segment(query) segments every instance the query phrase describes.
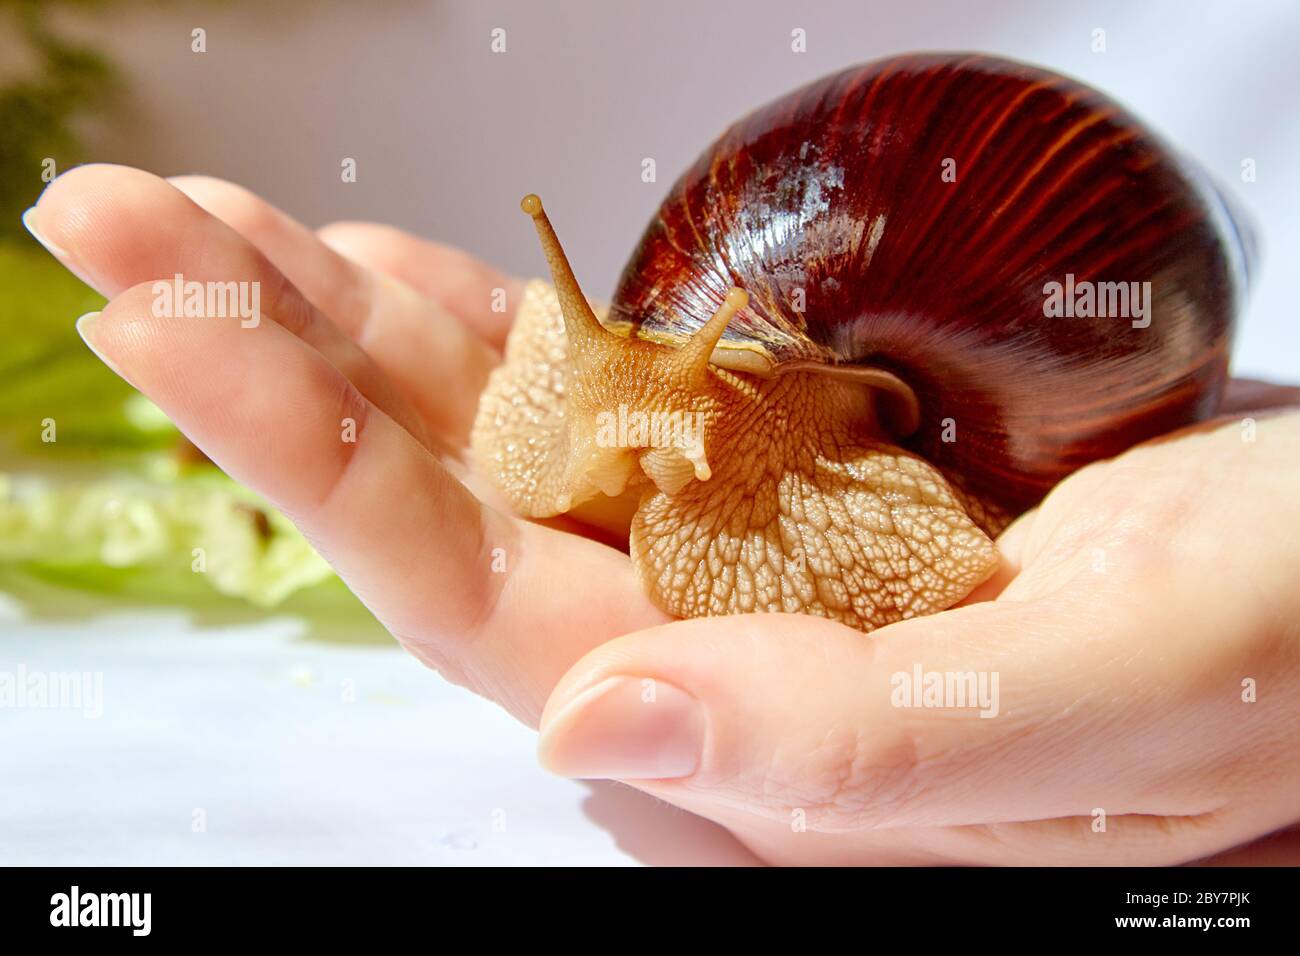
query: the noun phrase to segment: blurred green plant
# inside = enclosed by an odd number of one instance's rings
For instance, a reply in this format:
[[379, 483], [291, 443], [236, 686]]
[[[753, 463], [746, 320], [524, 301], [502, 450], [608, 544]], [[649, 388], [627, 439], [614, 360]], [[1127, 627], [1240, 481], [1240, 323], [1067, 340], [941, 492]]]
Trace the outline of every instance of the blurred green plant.
[[20, 215], [32, 204], [46, 184], [42, 178], [53, 159], [59, 171], [84, 159], [83, 147], [73, 127], [78, 117], [110, 105], [123, 87], [118, 72], [105, 55], [61, 37], [51, 25], [51, 14], [59, 7], [107, 7], [109, 0], [76, 0], [60, 3], [49, 0], [0, 0], [0, 16], [15, 27], [15, 38], [34, 65], [29, 74], [7, 79], [0, 89], [0, 238], [21, 233]]
[[20, 568], [43, 578], [86, 589], [178, 599], [205, 589], [263, 607], [277, 605], [300, 590], [338, 584], [330, 569], [290, 523], [258, 497], [224, 475], [185, 440], [156, 407], [101, 364], [75, 334], [74, 319], [104, 302], [32, 241], [0, 241], [0, 492], [0, 564]]
[[122, 380], [108, 370], [86, 349], [72, 325], [78, 315], [100, 308], [105, 300], [74, 277], [24, 232], [22, 239], [0, 241], [0, 331], [4, 342], [0, 354], [0, 441], [11, 450], [35, 454], [48, 451], [48, 444], [41, 441], [39, 423], [48, 417], [58, 423], [57, 436], [61, 453], [108, 454], [157, 448], [176, 441], [170, 429], [138, 429], [126, 414], [126, 401], [135, 392]]
[[187, 441], [156, 407], [98, 361], [75, 333], [75, 317], [103, 306], [105, 300], [74, 277], [22, 230], [21, 217], [52, 176], [87, 158], [74, 129], [78, 116], [110, 107], [122, 84], [107, 57], [61, 38], [49, 23], [53, 7], [108, 7], [106, 0], [53, 3], [40, 0], [0, 0], [0, 22], [11, 21], [34, 69], [0, 87], [0, 569], [7, 583], [15, 571], [66, 587], [188, 605], [214, 593], [259, 607], [277, 606], [298, 594], [300, 609], [358, 607], [329, 568], [286, 518], [222, 473]]

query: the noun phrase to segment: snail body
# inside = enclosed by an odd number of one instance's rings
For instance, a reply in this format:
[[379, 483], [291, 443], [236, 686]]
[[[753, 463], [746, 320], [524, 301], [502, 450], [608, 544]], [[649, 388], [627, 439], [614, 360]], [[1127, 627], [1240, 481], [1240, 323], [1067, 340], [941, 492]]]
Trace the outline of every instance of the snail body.
[[997, 58], [941, 54], [891, 58], [825, 78], [754, 112], [727, 130], [675, 184], [627, 263], [604, 321], [588, 306], [535, 196], [523, 203], [537, 225], [555, 284], [530, 283], [501, 366], [484, 393], [472, 440], [477, 459], [521, 513], [535, 518], [564, 513], [629, 531], [629, 550], [642, 583], [660, 606], [679, 617], [762, 610], [816, 613], [864, 630], [953, 605], [990, 575], [997, 561], [991, 538], [1060, 479], [1085, 464], [1215, 413], [1226, 379], [1234, 317], [1245, 288], [1247, 245], [1219, 197], [1121, 107], [1070, 79]]

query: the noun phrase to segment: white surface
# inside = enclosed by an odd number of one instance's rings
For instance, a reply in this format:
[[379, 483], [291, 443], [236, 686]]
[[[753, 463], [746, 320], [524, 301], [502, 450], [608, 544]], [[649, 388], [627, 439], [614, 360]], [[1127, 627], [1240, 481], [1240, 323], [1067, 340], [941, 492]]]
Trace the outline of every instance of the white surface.
[[[330, 645], [303, 639], [303, 622], [282, 616], [239, 627], [197, 628], [178, 611], [113, 611], [85, 622], [24, 622], [12, 602], [0, 607], [0, 672], [102, 672], [102, 717], [74, 709], [0, 708], [0, 864], [66, 865], [401, 864], [453, 865], [690, 863], [744, 861], [747, 856], [722, 830], [614, 783], [590, 786], [553, 777], [536, 768], [533, 734], [495, 706], [446, 683], [396, 648]], [[195, 810], [206, 814], [206, 832], [194, 832]]]

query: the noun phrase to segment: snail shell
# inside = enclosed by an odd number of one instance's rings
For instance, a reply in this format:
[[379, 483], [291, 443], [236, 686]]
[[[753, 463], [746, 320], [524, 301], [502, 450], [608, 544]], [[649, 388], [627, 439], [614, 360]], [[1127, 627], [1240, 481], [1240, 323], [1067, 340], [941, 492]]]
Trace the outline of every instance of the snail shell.
[[[585, 299], [537, 197], [525, 197], [556, 284], [530, 282], [500, 365], [482, 396], [471, 440], [477, 462], [522, 514], [536, 518], [565, 513], [626, 534], [637, 577], [658, 605], [679, 617], [758, 610], [820, 614], [863, 630], [952, 606], [990, 575], [998, 563], [991, 537], [1073, 469], [1215, 412], [1226, 379], [1233, 318], [1245, 288], [1250, 242], [1215, 190], [1116, 104], [1075, 81], [1028, 66], [983, 56], [915, 55], [880, 61], [826, 78], [760, 109], [730, 128], [675, 185], [631, 257], [603, 319]], [[660, 441], [647, 420], [687, 426], [684, 440]]]
[[[899, 443], [939, 468], [949, 480], [1011, 516], [1034, 504], [1060, 479], [1085, 464], [1215, 413], [1226, 381], [1234, 314], [1245, 286], [1247, 240], [1213, 188], [1116, 103], [1075, 81], [1023, 64], [986, 56], [936, 54], [886, 59], [827, 77], [758, 110], [728, 129], [676, 183], [629, 260], [615, 292], [610, 318], [653, 340], [673, 341], [701, 327], [733, 284], [750, 293], [750, 308], [728, 326], [720, 350], [737, 352], [732, 368], [863, 366], [891, 371], [914, 392], [921, 420]], [[1103, 282], [1151, 283], [1148, 316], [1045, 317], [1048, 283], [1067, 284], [1077, 289]]]

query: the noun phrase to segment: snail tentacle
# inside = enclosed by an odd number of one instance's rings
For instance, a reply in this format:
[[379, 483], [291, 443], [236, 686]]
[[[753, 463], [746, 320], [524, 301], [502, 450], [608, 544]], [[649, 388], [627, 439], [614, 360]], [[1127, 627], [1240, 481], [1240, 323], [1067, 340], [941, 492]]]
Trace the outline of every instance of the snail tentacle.
[[684, 385], [697, 388], [703, 381], [718, 343], [729, 322], [736, 314], [747, 306], [749, 299], [748, 294], [736, 287], [732, 287], [725, 297], [723, 303], [714, 314], [682, 347], [676, 354], [674, 361], [674, 369], [681, 377]]
[[538, 196], [529, 193], [521, 200], [521, 209], [532, 218], [550, 270], [563, 314], [566, 332], [578, 360], [592, 350], [597, 350], [611, 334], [603, 328], [582, 291], [561, 244]]

